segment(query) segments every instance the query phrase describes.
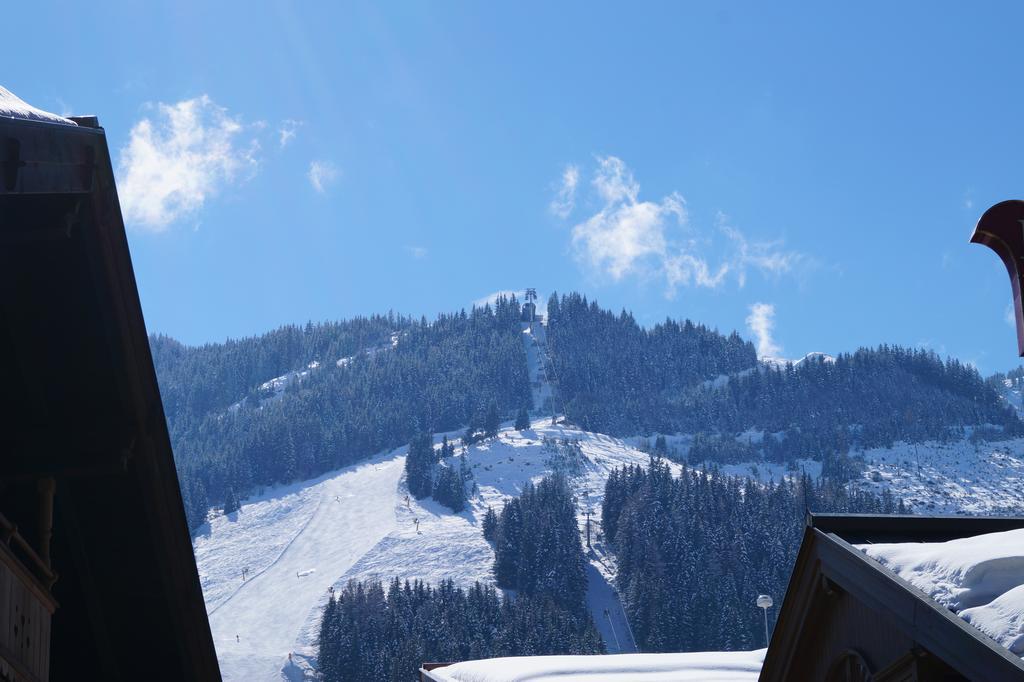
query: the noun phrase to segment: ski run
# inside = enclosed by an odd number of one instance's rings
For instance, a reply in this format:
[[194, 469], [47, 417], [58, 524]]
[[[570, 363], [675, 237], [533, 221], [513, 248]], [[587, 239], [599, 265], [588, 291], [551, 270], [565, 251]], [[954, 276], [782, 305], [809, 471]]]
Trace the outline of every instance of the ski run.
[[[598, 540], [600, 509], [607, 475], [619, 466], [648, 463], [649, 455], [640, 449], [645, 438], [620, 439], [553, 423], [551, 406], [558, 407], [556, 382], [545, 374], [546, 343], [543, 324], [524, 325], [523, 333], [536, 412], [530, 429], [519, 433], [506, 423], [497, 437], [456, 451], [469, 462], [477, 489], [466, 511], [456, 514], [431, 499], [417, 500], [408, 495], [404, 480], [405, 446], [309, 481], [270, 488], [245, 500], [239, 510], [228, 515], [213, 514], [194, 539], [194, 549], [224, 680], [311, 680], [315, 673], [315, 645], [321, 609], [331, 594], [351, 580], [419, 579], [435, 584], [446, 578], [466, 587], [477, 581], [492, 584], [493, 551], [481, 534], [481, 522], [489, 506], [498, 511], [505, 500], [520, 493], [527, 481], [537, 481], [555, 469], [566, 472], [577, 498], [581, 536], [589, 560], [587, 604], [610, 653], [638, 653], [614, 585], [615, 563]], [[920, 512], [989, 512], [1024, 504], [1024, 439], [976, 445], [966, 440], [954, 443], [907, 445], [864, 451], [865, 474], [857, 484], [877, 491], [886, 486]], [[719, 467], [722, 473], [775, 481], [804, 471], [816, 477], [821, 464], [807, 460], [788, 467], [760, 462]], [[266, 383], [266, 388], [276, 392], [316, 368], [312, 366]], [[690, 439], [685, 436], [668, 436], [669, 445], [684, 455]], [[456, 441], [461, 433], [435, 434], [435, 444], [445, 435]], [[588, 520], [592, 547], [585, 545]]]

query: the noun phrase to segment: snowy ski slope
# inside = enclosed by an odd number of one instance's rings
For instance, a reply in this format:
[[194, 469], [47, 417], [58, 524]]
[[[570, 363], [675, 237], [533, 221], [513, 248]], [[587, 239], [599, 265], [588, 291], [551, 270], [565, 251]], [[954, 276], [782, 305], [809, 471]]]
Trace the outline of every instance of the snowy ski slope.
[[[504, 428], [497, 439], [475, 445], [456, 457], [468, 457], [479, 491], [468, 510], [456, 515], [431, 500], [408, 499], [402, 477], [405, 449], [326, 476], [307, 485], [266, 492], [260, 499], [244, 503], [238, 513], [215, 518], [209, 531], [196, 538], [196, 550], [222, 671], [226, 680], [279, 680], [291, 652], [295, 674], [313, 658], [319, 611], [328, 598], [328, 587], [339, 589], [350, 579], [418, 578], [434, 583], [449, 578], [465, 586], [475, 581], [491, 582], [492, 549], [483, 539], [479, 525], [488, 506], [498, 507], [507, 498], [520, 492], [527, 481], [540, 479], [564, 458], [558, 447], [543, 440], [579, 441], [580, 471], [572, 480], [582, 503], [599, 510], [604, 482], [611, 470], [624, 464], [645, 463], [649, 456], [616, 439], [577, 431], [541, 419], [523, 433]], [[588, 603], [611, 651], [636, 651], [610, 582], [611, 570], [597, 543], [590, 556]], [[600, 528], [595, 518], [591, 520], [594, 538]], [[248, 568], [248, 580], [241, 580], [241, 568]]]
[[[397, 525], [391, 505], [375, 503], [393, 498], [401, 476], [404, 457], [388, 457], [353, 466], [297, 492], [244, 505], [232, 519], [217, 519], [204, 540], [202, 559], [197, 556], [207, 596], [210, 621], [224, 680], [277, 680], [299, 630], [330, 579], [348, 569]], [[238, 542], [238, 532], [223, 532], [224, 544], [217, 543], [225, 524], [248, 523], [244, 532], [253, 542]], [[297, 520], [285, 510], [294, 495]], [[241, 577], [241, 567], [248, 567], [246, 580]], [[228, 571], [227, 566], [237, 567], [237, 572]]]
[[[351, 579], [419, 578], [434, 583], [449, 578], [464, 586], [478, 580], [491, 583], [492, 549], [483, 539], [480, 525], [488, 506], [498, 510], [505, 499], [519, 494], [528, 481], [536, 481], [555, 469], [566, 471], [579, 499], [581, 539], [585, 537], [586, 511], [590, 508], [593, 546], [589, 553], [587, 601], [610, 652], [625, 653], [637, 651], [611, 580], [615, 570], [598, 540], [600, 507], [606, 478], [618, 466], [648, 462], [648, 455], [622, 440], [551, 424], [551, 417], [540, 417], [523, 433], [504, 426], [497, 438], [459, 449], [455, 458], [466, 457], [478, 491], [467, 510], [457, 515], [430, 499], [408, 498], [403, 476], [405, 447], [307, 482], [273, 488], [243, 502], [239, 512], [214, 516], [195, 538], [194, 547], [224, 680], [311, 679], [315, 661], [315, 643], [320, 611], [332, 588], [339, 589]], [[531, 329], [524, 325], [524, 339], [535, 396], [542, 405], [553, 393], [543, 371], [546, 349], [541, 324]]]

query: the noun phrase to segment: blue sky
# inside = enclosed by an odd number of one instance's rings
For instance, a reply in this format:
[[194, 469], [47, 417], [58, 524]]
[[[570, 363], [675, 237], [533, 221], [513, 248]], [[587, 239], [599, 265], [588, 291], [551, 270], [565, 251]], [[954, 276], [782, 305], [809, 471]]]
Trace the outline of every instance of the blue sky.
[[1011, 288], [996, 255], [966, 241], [982, 210], [1001, 199], [1021, 197], [1024, 165], [1021, 11], [1012, 5], [858, 3], [841, 6], [722, 3], [243, 3], [18, 3], [5, 9], [8, 64], [1, 83], [32, 104], [59, 113], [98, 113], [111, 145], [148, 327], [194, 344], [261, 332], [279, 325], [390, 310], [432, 316], [500, 290], [583, 291], [611, 308], [628, 307], [643, 324], [683, 316], [758, 339], [763, 351], [793, 358], [815, 350], [834, 353], [880, 342], [927, 346], [994, 371], [1017, 365], [1014, 332], [1006, 320]]

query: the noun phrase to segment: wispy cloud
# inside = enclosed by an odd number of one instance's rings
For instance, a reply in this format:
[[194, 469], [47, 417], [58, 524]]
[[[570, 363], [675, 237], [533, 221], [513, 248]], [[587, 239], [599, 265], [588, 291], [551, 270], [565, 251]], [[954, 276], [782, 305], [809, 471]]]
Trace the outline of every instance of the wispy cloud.
[[337, 179], [339, 175], [339, 171], [333, 162], [322, 160], [315, 160], [311, 162], [308, 173], [309, 180], [314, 189], [319, 193], [325, 193], [328, 186], [334, 183]]
[[555, 215], [563, 219], [567, 218], [571, 213], [575, 206], [575, 196], [580, 174], [578, 166], [570, 164], [565, 167], [562, 174], [559, 188], [555, 196], [550, 203], [549, 210]]
[[1016, 323], [1015, 311], [1012, 304], [1007, 304], [1004, 310], [1004, 322], [1011, 327], [1016, 328]]
[[415, 259], [419, 260], [425, 258], [428, 254], [428, 250], [426, 247], [414, 245], [407, 245], [405, 248], [408, 253]]
[[257, 170], [260, 145], [240, 119], [229, 114], [226, 109], [217, 105], [206, 95], [172, 104], [159, 103], [154, 106], [154, 115], [142, 119], [131, 128], [128, 142], [120, 151], [118, 170], [119, 197], [126, 222], [133, 227], [158, 232], [165, 230], [175, 221], [199, 210], [208, 199], [229, 184], [249, 179]]
[[509, 298], [514, 295], [521, 303], [525, 297], [525, 290], [500, 290], [479, 298], [473, 301], [471, 304], [477, 307], [482, 307], [488, 304], [493, 305], [498, 298], [502, 296]]
[[757, 353], [760, 358], [779, 358], [782, 354], [782, 349], [774, 340], [774, 326], [775, 308], [773, 304], [759, 302], [749, 306], [749, 314], [745, 320], [749, 330], [756, 340]]
[[66, 118], [74, 115], [73, 107], [72, 107], [60, 97], [56, 97], [55, 99], [59, 106], [59, 115]]
[[970, 210], [974, 208], [974, 192], [973, 188], [969, 188], [964, 192], [963, 199], [963, 208]]
[[302, 121], [290, 119], [284, 119], [278, 128], [279, 142], [280, 148], [285, 148], [296, 136], [298, 128], [302, 126]]
[[[601, 206], [600, 210], [572, 227], [572, 245], [576, 258], [592, 271], [608, 276], [615, 282], [633, 276], [643, 279], [664, 279], [666, 296], [673, 297], [679, 287], [718, 288], [732, 276], [740, 288], [745, 285], [748, 271], [753, 269], [772, 277], [791, 271], [806, 258], [800, 254], [784, 250], [781, 242], [752, 241], [730, 224], [724, 214], [718, 214], [714, 233], [699, 236], [689, 223], [686, 200], [676, 191], [658, 201], [640, 200], [640, 186], [625, 163], [615, 156], [597, 157], [597, 165], [591, 180], [591, 187]], [[717, 259], [705, 253], [714, 247], [713, 234], [720, 234], [726, 238]], [[551, 206], [559, 205], [564, 193], [559, 192]], [[573, 187], [578, 183], [579, 173], [577, 169]]]

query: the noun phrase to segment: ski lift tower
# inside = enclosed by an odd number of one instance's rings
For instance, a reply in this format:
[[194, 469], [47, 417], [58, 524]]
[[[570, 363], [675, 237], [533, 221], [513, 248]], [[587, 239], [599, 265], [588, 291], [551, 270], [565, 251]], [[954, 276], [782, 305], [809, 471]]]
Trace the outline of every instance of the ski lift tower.
[[527, 288], [525, 295], [526, 302], [524, 304], [522, 310], [522, 320], [532, 325], [534, 323], [536, 316], [536, 304], [537, 294], [535, 288]]

